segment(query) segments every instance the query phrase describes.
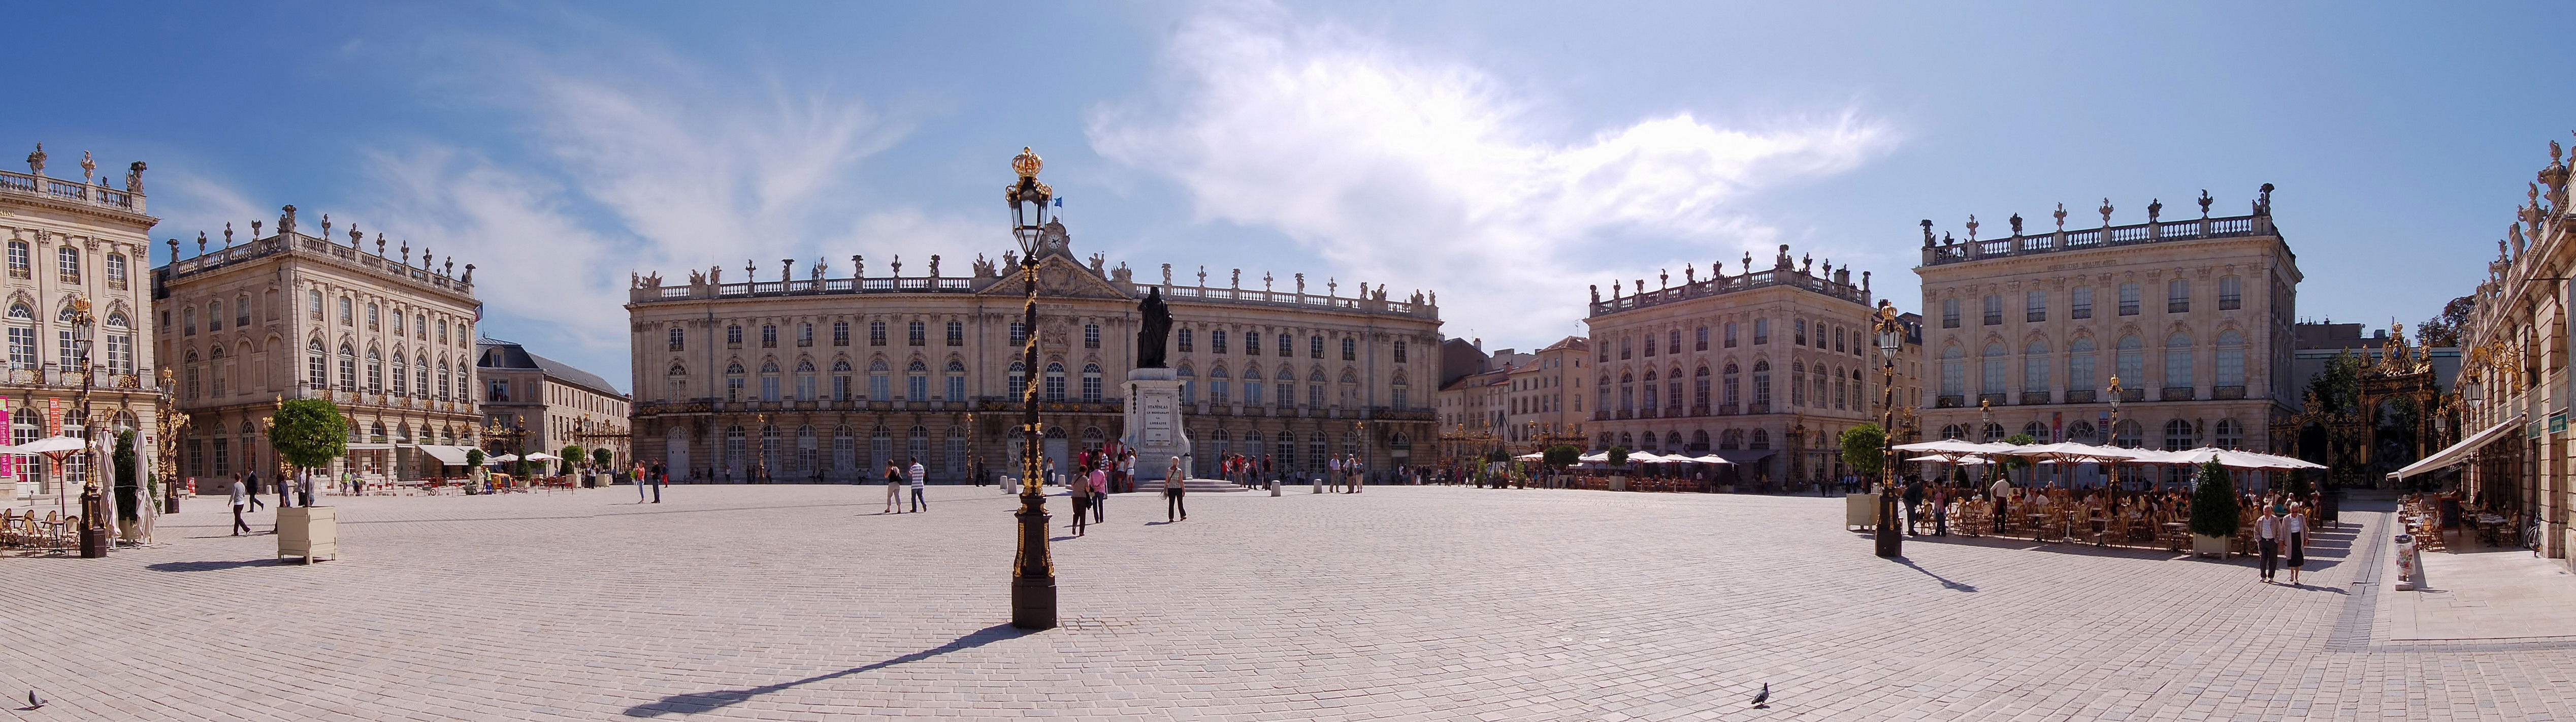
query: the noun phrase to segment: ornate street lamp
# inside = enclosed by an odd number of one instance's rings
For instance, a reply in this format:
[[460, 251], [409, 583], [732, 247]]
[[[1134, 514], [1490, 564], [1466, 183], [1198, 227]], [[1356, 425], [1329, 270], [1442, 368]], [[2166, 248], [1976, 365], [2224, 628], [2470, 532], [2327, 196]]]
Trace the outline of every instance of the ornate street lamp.
[[1047, 224], [1052, 188], [1035, 180], [1042, 167], [1042, 159], [1027, 147], [1011, 161], [1018, 180], [1006, 189], [1006, 200], [1012, 209], [1014, 238], [1022, 255], [1021, 273], [1024, 283], [1024, 366], [1032, 377], [1023, 389], [1021, 504], [1016, 514], [1019, 533], [1012, 588], [1012, 626], [1022, 629], [1041, 630], [1057, 626], [1056, 590], [1048, 539], [1050, 516], [1045, 509], [1042, 484], [1042, 432], [1038, 413], [1039, 383], [1034, 383], [1039, 364], [1038, 288], [1037, 273], [1044, 229]]
[[[2125, 392], [2118, 376], [2115, 374], [2110, 377], [2110, 383], [2106, 391], [2109, 397], [2110, 414], [2107, 426], [2102, 430], [2105, 446], [2116, 446], [2118, 438], [2119, 408]], [[2118, 470], [2120, 463], [2105, 464], [2109, 468], [2105, 486], [2115, 490], [2119, 488]]]
[[1875, 314], [1876, 345], [1882, 360], [1883, 415], [1882, 436], [1882, 476], [1876, 534], [1876, 555], [1885, 558], [1901, 557], [1901, 535], [1897, 533], [1898, 499], [1895, 481], [1896, 465], [1893, 449], [1895, 406], [1894, 361], [1904, 342], [1905, 330], [1892, 303], [1882, 299]]
[[84, 465], [85, 486], [81, 496], [82, 525], [79, 533], [81, 558], [103, 558], [109, 549], [109, 540], [105, 517], [107, 512], [99, 476], [100, 468], [93, 452], [98, 436], [89, 404], [95, 377], [90, 363], [95, 322], [89, 302], [85, 297], [73, 300], [70, 321], [77, 369], [82, 381], [74, 406], [79, 416], [85, 448], [80, 453], [91, 456]]

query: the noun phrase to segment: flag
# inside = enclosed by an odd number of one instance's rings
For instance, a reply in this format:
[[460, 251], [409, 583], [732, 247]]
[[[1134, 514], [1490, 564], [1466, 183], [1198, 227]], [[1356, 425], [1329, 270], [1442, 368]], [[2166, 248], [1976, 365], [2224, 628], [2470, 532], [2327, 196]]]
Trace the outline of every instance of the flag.
[[1063, 197], [1059, 196], [1053, 199], [1054, 206], [1059, 208], [1063, 207], [1064, 203]]

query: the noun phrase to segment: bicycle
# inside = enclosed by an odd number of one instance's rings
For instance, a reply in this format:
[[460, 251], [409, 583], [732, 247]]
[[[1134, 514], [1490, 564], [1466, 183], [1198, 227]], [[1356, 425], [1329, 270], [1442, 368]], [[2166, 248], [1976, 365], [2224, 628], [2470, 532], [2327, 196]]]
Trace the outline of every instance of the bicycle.
[[2540, 557], [2542, 553], [2542, 535], [2540, 522], [2535, 520], [2525, 526], [2521, 533], [2521, 544], [2532, 551], [2535, 557]]

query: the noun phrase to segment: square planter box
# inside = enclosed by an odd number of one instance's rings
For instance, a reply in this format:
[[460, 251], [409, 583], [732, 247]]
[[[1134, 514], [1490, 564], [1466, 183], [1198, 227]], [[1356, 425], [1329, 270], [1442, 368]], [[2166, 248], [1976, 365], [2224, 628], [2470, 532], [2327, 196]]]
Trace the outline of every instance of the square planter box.
[[2195, 556], [2224, 558], [2227, 554], [2231, 538], [2226, 536], [2208, 536], [2192, 534], [2192, 550]]
[[336, 520], [335, 507], [327, 506], [310, 507], [286, 507], [278, 510], [277, 535], [279, 547], [276, 557], [299, 556], [308, 564], [320, 560], [336, 560]]

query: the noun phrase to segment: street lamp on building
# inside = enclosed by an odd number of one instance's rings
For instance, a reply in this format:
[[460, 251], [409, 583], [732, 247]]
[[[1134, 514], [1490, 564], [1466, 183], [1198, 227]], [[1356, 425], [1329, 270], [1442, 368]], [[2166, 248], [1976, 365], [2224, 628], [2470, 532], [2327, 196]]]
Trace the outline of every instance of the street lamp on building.
[[1882, 299], [1874, 316], [1876, 343], [1882, 362], [1883, 414], [1882, 437], [1882, 476], [1876, 534], [1876, 555], [1885, 558], [1901, 557], [1901, 535], [1897, 533], [1897, 495], [1895, 477], [1897, 467], [1893, 452], [1895, 405], [1895, 359], [1905, 339], [1905, 330], [1892, 303]]
[[[1056, 590], [1048, 539], [1049, 515], [1045, 509], [1042, 483], [1042, 432], [1038, 413], [1039, 383], [1025, 383], [1023, 388], [1021, 503], [1016, 515], [1019, 533], [1012, 588], [1012, 626], [1025, 630], [1051, 629], [1057, 625]], [[1011, 161], [1018, 180], [1006, 189], [1006, 200], [1012, 209], [1014, 238], [1021, 253], [1024, 288], [1024, 367], [1033, 375], [1039, 368], [1038, 267], [1053, 189], [1035, 179], [1042, 168], [1042, 159], [1027, 147]]]

